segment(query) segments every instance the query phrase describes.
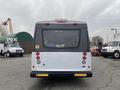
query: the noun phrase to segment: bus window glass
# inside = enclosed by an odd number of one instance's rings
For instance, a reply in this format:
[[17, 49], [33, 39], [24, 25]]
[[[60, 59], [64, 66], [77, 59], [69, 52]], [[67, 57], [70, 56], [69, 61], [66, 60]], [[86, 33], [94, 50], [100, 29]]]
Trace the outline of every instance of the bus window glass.
[[78, 47], [79, 43], [79, 37], [80, 33], [79, 35], [79, 30], [43, 30], [43, 36], [44, 46], [50, 48], [73, 48]]

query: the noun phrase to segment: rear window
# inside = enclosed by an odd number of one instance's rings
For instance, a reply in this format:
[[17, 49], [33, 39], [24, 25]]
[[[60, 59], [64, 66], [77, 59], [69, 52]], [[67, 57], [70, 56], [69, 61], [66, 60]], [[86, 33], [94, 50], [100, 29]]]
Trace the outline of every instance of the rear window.
[[80, 31], [81, 30], [43, 30], [43, 39], [44, 47], [51, 48], [75, 48], [79, 46]]

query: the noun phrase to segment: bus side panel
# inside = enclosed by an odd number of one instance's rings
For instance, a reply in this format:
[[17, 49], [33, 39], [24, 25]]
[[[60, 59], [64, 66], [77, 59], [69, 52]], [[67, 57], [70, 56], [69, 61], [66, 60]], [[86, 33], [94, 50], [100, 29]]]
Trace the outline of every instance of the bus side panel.
[[[87, 62], [83, 64], [82, 62], [84, 61], [83, 58], [83, 53], [81, 52], [40, 52], [40, 63], [37, 63], [36, 57], [36, 53], [34, 51], [32, 54], [32, 71], [91, 71], [91, 53], [89, 52], [87, 52], [86, 59], [85, 61]], [[33, 67], [34, 65], [34, 69]]]

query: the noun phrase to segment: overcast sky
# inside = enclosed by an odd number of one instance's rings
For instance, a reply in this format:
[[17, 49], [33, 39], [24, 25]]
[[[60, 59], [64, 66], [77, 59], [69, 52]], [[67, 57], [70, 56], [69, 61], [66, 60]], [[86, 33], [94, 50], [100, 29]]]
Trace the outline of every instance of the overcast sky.
[[111, 36], [111, 37], [108, 38], [111, 39], [113, 31], [110, 31], [110, 28], [118, 28], [120, 32], [120, 0], [0, 0], [0, 20], [5, 21], [8, 17], [12, 18], [12, 20], [14, 27], [14, 32], [25, 31], [29, 32], [29, 33], [33, 34], [35, 22], [42, 20], [57, 19], [64, 18], [72, 20], [78, 20], [83, 21], [88, 23], [88, 27], [90, 34], [90, 36], [96, 35], [100, 35], [105, 38], [107, 34]]

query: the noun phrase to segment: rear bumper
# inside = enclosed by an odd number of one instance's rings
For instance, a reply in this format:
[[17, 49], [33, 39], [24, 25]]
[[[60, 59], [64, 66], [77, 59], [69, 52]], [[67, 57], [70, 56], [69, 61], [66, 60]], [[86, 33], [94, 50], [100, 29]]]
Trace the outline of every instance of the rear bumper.
[[54, 78], [61, 77], [66, 77], [64, 78], [71, 77], [92, 77], [92, 72], [90, 71], [81, 71], [83, 72], [79, 71], [75, 72], [76, 71], [66, 71], [68, 72], [64, 71], [32, 71], [31, 73], [31, 77], [35, 78], [39, 78], [50, 77]]

